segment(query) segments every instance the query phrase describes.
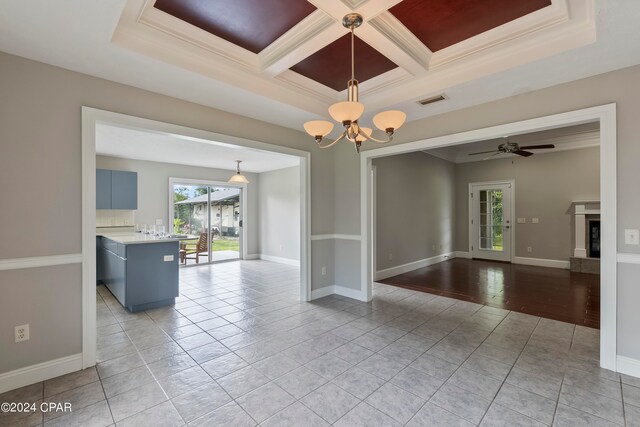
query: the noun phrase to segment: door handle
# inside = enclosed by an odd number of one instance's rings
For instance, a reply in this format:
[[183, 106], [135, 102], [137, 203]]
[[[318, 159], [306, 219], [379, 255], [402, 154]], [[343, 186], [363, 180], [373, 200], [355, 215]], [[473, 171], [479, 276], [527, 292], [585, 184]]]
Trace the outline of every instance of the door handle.
[[508, 229], [511, 227], [508, 225], [506, 225], [505, 228]]

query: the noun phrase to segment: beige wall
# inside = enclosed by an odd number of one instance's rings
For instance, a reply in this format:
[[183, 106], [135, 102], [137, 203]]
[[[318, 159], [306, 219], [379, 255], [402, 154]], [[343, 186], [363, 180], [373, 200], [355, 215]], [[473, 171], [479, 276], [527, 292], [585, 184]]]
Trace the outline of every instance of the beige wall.
[[[147, 161], [128, 159], [100, 155], [96, 157], [96, 168], [130, 171], [138, 172], [138, 207], [134, 215], [136, 223], [147, 224], [155, 224], [155, 219], [162, 219], [167, 231], [169, 230], [169, 177], [185, 178], [224, 182], [236, 171]], [[259, 252], [259, 241], [258, 190], [259, 183], [258, 174], [244, 173], [250, 182], [247, 186], [247, 222], [245, 230], [247, 234], [247, 254], [254, 254]]]
[[[456, 164], [456, 239], [455, 250], [460, 251], [469, 251], [468, 224], [468, 184], [476, 182], [506, 180], [515, 180], [515, 212], [513, 216], [515, 231], [515, 256], [568, 261], [573, 249], [573, 216], [570, 210], [572, 201], [583, 200], [600, 200], [599, 179], [599, 146], [585, 149], [558, 152], [536, 155], [526, 158], [521, 157]], [[527, 224], [516, 224], [516, 217], [527, 218]], [[539, 218], [539, 224], [531, 224], [531, 217]], [[527, 247], [532, 247], [532, 252], [527, 252]]]
[[258, 216], [260, 224], [260, 254], [300, 261], [300, 166], [259, 173], [259, 191]]
[[[81, 106], [87, 106], [179, 125], [305, 150], [311, 152], [311, 233], [316, 234], [334, 233], [333, 180], [332, 174], [334, 159], [332, 150], [319, 150], [305, 133], [229, 113], [6, 54], [0, 52], [0, 145], [0, 198], [3, 202], [0, 211], [3, 237], [0, 241], [0, 259], [81, 253]], [[4, 332], [0, 333], [0, 346], [4, 363], [0, 365], [0, 372], [30, 365], [77, 353], [81, 345], [81, 285], [80, 265], [74, 265], [63, 273], [51, 267], [46, 281], [32, 278], [37, 272], [30, 270], [18, 270], [0, 273], [0, 321]], [[12, 327], [27, 322], [31, 323], [30, 358], [21, 357], [23, 346], [13, 343]], [[329, 245], [312, 242], [313, 260], [321, 260], [333, 271], [334, 258]], [[46, 292], [69, 297], [57, 299], [53, 305], [47, 293], [38, 293], [35, 287], [39, 284], [46, 287]], [[17, 310], [15, 301], [25, 301], [21, 306], [41, 307], [30, 312]], [[311, 274], [319, 274], [314, 263]]]
[[[360, 231], [359, 158], [346, 143], [333, 150], [318, 150], [306, 134], [233, 114], [9, 55], [0, 53], [0, 142], [2, 151], [0, 157], [0, 222], [3, 226], [3, 237], [0, 241], [0, 259], [75, 253], [81, 251], [81, 109], [83, 105], [190, 127], [311, 151], [311, 234], [349, 233], [358, 235]], [[637, 190], [640, 123], [640, 65], [622, 70], [408, 123], [397, 133], [393, 144], [397, 144], [615, 102], [617, 106], [618, 160], [618, 251], [640, 254], [640, 246], [624, 245], [624, 228], [640, 228], [640, 194]], [[56, 325], [56, 329], [31, 329], [34, 358], [0, 367], [0, 371], [25, 366], [77, 352], [81, 339], [78, 324], [80, 313], [80, 273], [79, 269], [71, 274], [54, 273], [48, 276], [47, 284], [56, 295], [74, 295], [53, 306], [46, 298], [37, 298], [33, 305], [48, 304], [47, 309], [37, 313], [41, 324]], [[347, 280], [350, 286], [359, 288], [360, 246], [358, 242], [318, 240], [312, 242], [312, 289]], [[619, 306], [618, 317], [618, 353], [625, 356], [640, 359], [637, 330], [640, 325], [640, 312], [632, 302], [640, 302], [640, 290], [632, 273], [621, 275], [618, 281]], [[25, 321], [13, 308], [15, 301], [29, 301], [34, 293], [1, 273], [0, 323], [10, 328]], [[0, 336], [0, 348], [18, 358], [18, 348], [3, 332]], [[59, 354], [51, 343], [57, 340], [66, 343], [64, 352]], [[318, 270], [321, 264], [327, 264], [328, 274], [320, 277]], [[35, 273], [25, 270], [25, 277]]]
[[373, 163], [376, 169], [376, 270], [381, 270], [421, 260], [453, 251], [455, 224], [455, 201], [456, 177], [454, 164], [422, 152], [411, 153], [375, 159]]

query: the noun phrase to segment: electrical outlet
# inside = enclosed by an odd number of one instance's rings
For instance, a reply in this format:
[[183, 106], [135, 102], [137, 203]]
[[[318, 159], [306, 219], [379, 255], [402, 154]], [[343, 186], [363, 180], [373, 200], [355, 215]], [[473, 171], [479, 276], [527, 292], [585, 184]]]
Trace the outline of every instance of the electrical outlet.
[[436, 247], [435, 243], [433, 246], [432, 244], [432, 251], [435, 251]]
[[25, 324], [25, 325], [16, 326], [14, 329], [15, 339], [15, 343], [21, 342], [23, 341], [27, 341], [30, 339], [29, 324]]
[[625, 234], [625, 244], [630, 245], [638, 245], [640, 244], [639, 235], [639, 230], [637, 229], [626, 229], [624, 230]]
[[283, 249], [283, 245], [281, 243], [279, 246], [280, 251], [284, 250]]
[[326, 268], [324, 265], [321, 269], [321, 275], [324, 275], [322, 276], [326, 275]]
[[527, 247], [527, 252], [531, 253], [532, 251], [532, 247], [530, 246]]
[[391, 260], [389, 261], [393, 260], [393, 255], [394, 254], [390, 253], [388, 255], [388, 260]]
[[539, 222], [539, 218], [532, 218], [531, 222], [534, 224], [538, 224]]

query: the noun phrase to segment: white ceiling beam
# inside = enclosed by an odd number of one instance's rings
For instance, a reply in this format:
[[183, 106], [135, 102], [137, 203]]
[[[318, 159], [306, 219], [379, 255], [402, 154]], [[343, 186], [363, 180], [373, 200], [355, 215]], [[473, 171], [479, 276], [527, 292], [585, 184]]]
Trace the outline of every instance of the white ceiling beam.
[[345, 28], [337, 24], [334, 18], [327, 14], [322, 10], [318, 9], [258, 54], [259, 60], [263, 73], [271, 77], [278, 75], [334, 41], [347, 32]]
[[428, 71], [432, 53], [421, 41], [390, 13], [385, 11], [378, 16], [361, 27], [358, 31], [358, 37], [359, 37], [406, 71], [415, 76], [423, 75]]

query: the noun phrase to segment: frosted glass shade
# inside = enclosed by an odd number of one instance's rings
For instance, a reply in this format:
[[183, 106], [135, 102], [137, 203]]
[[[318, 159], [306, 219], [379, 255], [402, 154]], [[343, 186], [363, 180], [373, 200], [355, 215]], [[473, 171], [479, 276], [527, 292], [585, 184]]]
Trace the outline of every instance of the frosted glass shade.
[[249, 182], [247, 178], [239, 172], [233, 175], [232, 175], [228, 181], [228, 183], [243, 184], [248, 184]]
[[310, 135], [314, 137], [319, 136], [323, 137], [330, 133], [333, 130], [334, 124], [328, 121], [318, 120], [313, 121], [309, 121], [304, 124], [304, 128], [306, 132]]
[[360, 130], [359, 134], [356, 138], [356, 141], [358, 141], [362, 142], [368, 139], [370, 136], [372, 132], [372, 130], [371, 128], [361, 127]]
[[379, 113], [373, 117], [373, 121], [376, 127], [385, 132], [388, 129], [393, 129], [395, 130], [401, 127], [404, 123], [406, 119], [406, 115], [404, 112], [397, 110], [390, 110]]
[[346, 101], [342, 102], [339, 102], [332, 105], [328, 108], [329, 113], [333, 119], [341, 123], [348, 121], [352, 122], [358, 120], [364, 111], [364, 105], [358, 102], [350, 101]]

